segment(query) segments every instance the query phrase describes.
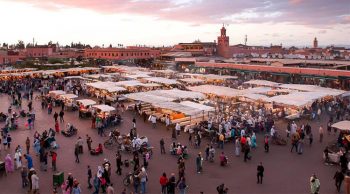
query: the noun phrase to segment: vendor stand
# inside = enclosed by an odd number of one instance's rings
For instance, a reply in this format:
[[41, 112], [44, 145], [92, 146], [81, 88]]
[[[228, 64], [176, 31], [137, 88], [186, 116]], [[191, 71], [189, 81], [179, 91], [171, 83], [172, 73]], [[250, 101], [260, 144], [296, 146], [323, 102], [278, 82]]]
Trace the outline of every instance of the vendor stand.
[[52, 90], [54, 91], [49, 91], [49, 92], [48, 96], [52, 98], [54, 103], [53, 106], [59, 106], [61, 101], [59, 98], [60, 95], [66, 94], [66, 92], [61, 90]]
[[88, 118], [92, 116], [92, 111], [91, 113], [92, 106], [96, 104], [97, 103], [93, 100], [89, 99], [80, 99], [82, 100], [77, 100], [77, 101], [79, 108], [79, 118]]
[[77, 108], [76, 104], [74, 103], [76, 98], [78, 98], [78, 96], [74, 94], [63, 94], [58, 97], [63, 101], [63, 102], [65, 106], [65, 110], [76, 110]]
[[93, 105], [92, 107], [96, 109], [97, 117], [104, 119], [109, 117], [111, 113], [111, 112], [117, 110], [113, 107], [108, 105], [101, 104], [103, 105]]

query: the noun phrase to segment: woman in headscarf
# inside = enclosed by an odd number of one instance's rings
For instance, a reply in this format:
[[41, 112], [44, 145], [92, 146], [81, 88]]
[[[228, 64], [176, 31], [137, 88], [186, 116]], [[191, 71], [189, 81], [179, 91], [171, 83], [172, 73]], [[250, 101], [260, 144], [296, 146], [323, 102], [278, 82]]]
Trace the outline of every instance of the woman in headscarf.
[[6, 158], [5, 156], [5, 165], [6, 173], [13, 172], [14, 168], [13, 170], [13, 162], [11, 157], [10, 154], [7, 154]]
[[40, 149], [40, 140], [36, 138], [34, 141], [34, 149], [37, 156], [40, 152], [39, 153]]
[[20, 149], [16, 149], [16, 152], [14, 156], [15, 163], [16, 169], [21, 168], [22, 166], [22, 155], [20, 151]]
[[254, 132], [253, 133], [251, 139], [251, 146], [252, 148], [256, 148], [257, 146], [256, 140], [256, 136]]
[[98, 178], [101, 178], [103, 174], [104, 171], [102, 167], [100, 166], [98, 166], [97, 175]]

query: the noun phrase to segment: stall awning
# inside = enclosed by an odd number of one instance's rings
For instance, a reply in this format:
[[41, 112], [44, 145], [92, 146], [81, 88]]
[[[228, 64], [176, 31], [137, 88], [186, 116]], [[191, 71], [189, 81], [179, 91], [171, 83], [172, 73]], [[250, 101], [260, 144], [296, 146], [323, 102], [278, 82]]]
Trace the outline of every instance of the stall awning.
[[74, 94], [64, 94], [60, 95], [60, 99], [61, 98], [71, 99], [78, 98], [78, 96]]
[[82, 104], [82, 105], [86, 107], [87, 106], [95, 105], [97, 103], [93, 100], [89, 99], [80, 99], [82, 100], [78, 100], [76, 101]]
[[110, 112], [115, 110], [115, 108], [107, 105], [94, 105], [93, 107], [102, 111], [103, 112]]
[[49, 91], [49, 95], [50, 94], [57, 96], [61, 95], [66, 94], [66, 92], [62, 90], [55, 90], [53, 91]]
[[332, 125], [332, 127], [342, 130], [346, 130], [350, 131], [350, 121], [346, 120], [342, 121], [336, 123]]

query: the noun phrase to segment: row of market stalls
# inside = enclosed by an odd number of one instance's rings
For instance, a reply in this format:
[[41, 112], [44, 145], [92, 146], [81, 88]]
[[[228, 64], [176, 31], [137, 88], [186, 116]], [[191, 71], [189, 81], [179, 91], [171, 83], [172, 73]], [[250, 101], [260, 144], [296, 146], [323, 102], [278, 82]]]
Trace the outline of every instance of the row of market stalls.
[[50, 70], [30, 71], [21, 72], [9, 73], [4, 73], [0, 74], [0, 80], [7, 80], [29, 78], [44, 78], [52, 77], [61, 78], [61, 77], [77, 75], [88, 74], [96, 73], [100, 71], [100, 68], [89, 67], [86, 67], [82, 68], [70, 68], [66, 69]]
[[[287, 111], [287, 115], [291, 116], [292, 115], [296, 117], [300, 116], [300, 111], [305, 107], [309, 107], [317, 100], [326, 100], [346, 94], [346, 91], [329, 88], [327, 88], [311, 85], [289, 84], [282, 84], [261, 80], [252, 80], [244, 83], [244, 85], [250, 86], [241, 90], [228, 87], [212, 85], [203, 85], [188, 87], [189, 90], [199, 92], [206, 94], [209, 99], [217, 101], [218, 97], [222, 102], [230, 103], [231, 102], [249, 102], [255, 104], [262, 104], [274, 112], [278, 112], [282, 110]], [[257, 87], [250, 87], [255, 86]]]
[[66, 109], [70, 110], [74, 107], [75, 107], [80, 110], [79, 111], [79, 116], [82, 117], [89, 117], [92, 115], [92, 111], [96, 112], [98, 117], [103, 118], [108, 117], [111, 112], [117, 110], [113, 107], [108, 105], [102, 104], [97, 105], [97, 104], [94, 100], [90, 99], [81, 99], [77, 100], [78, 96], [74, 94], [68, 94], [64, 91], [60, 90], [53, 90], [55, 91], [50, 91], [48, 95], [55, 101], [58, 100], [62, 101], [64, 104]]
[[204, 105], [199, 102], [205, 99], [205, 95], [199, 92], [185, 91], [183, 90], [173, 89], [171, 90], [157, 90], [146, 92], [142, 92], [123, 95], [127, 98], [131, 100], [136, 101], [136, 105], [137, 104], [141, 103], [141, 107], [142, 107], [140, 111], [148, 115], [152, 115], [156, 117], [161, 121], [165, 121], [166, 114], [169, 117], [172, 123], [178, 123], [182, 126], [189, 126], [194, 125], [198, 123], [203, 120], [208, 119], [209, 115], [214, 112], [214, 107]]

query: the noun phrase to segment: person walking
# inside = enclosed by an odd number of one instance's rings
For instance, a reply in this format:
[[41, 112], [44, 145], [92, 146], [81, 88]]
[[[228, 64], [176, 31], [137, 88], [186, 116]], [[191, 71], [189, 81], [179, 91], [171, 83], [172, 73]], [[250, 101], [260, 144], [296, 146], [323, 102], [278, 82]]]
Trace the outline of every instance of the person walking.
[[92, 139], [91, 138], [87, 133], [86, 137], [86, 141], [88, 148], [89, 151], [91, 151], [92, 147], [91, 148], [92, 143]]
[[167, 185], [167, 188], [168, 194], [175, 194], [176, 184], [176, 180], [175, 175], [176, 174], [172, 173]]
[[26, 146], [26, 153], [29, 154], [30, 146], [30, 140], [28, 136], [25, 142]]
[[26, 167], [22, 167], [21, 172], [22, 184], [22, 188], [26, 187], [26, 185], [27, 187], [29, 183], [28, 180], [28, 171]]
[[323, 139], [324, 131], [322, 127], [323, 126], [320, 126], [319, 131], [319, 142], [322, 143]]
[[161, 186], [161, 192], [162, 194], [166, 194], [167, 192], [168, 179], [165, 172], [163, 172], [162, 176], [161, 176], [159, 181]]
[[318, 178], [317, 178], [315, 174], [313, 174], [310, 178], [310, 186], [311, 194], [319, 194], [320, 186], [320, 182]]
[[39, 177], [37, 175], [35, 171], [34, 170], [32, 177], [31, 175], [32, 189], [32, 193], [35, 194], [39, 193]]
[[33, 164], [32, 157], [28, 154], [24, 154], [24, 157], [27, 161], [27, 168], [29, 169], [33, 168]]
[[186, 189], [187, 187], [186, 182], [184, 177], [181, 177], [178, 183], [177, 184], [178, 190], [179, 188], [179, 193], [182, 194], [186, 194]]
[[57, 153], [53, 151], [50, 151], [50, 155], [52, 160], [52, 167], [53, 171], [56, 171], [57, 169], [56, 163], [57, 159]]
[[122, 173], [122, 168], [121, 170], [122, 162], [122, 158], [120, 152], [118, 151], [116, 155], [116, 164], [117, 168], [116, 173], [119, 175], [123, 174]]
[[165, 149], [165, 143], [163, 138], [161, 138], [160, 142], [160, 146], [161, 154], [166, 154]]
[[91, 180], [92, 176], [92, 172], [90, 166], [89, 165], [87, 166], [88, 172], [87, 170], [88, 180], [88, 188], [91, 189], [92, 187]]
[[333, 178], [335, 181], [335, 185], [337, 189], [338, 192], [340, 192], [342, 181], [343, 183], [344, 177], [344, 175], [339, 169], [335, 174]]
[[64, 122], [64, 112], [61, 110], [59, 114], [60, 120], [60, 122]]
[[77, 145], [75, 145], [74, 153], [75, 157], [75, 162], [77, 163], [81, 162], [79, 160], [79, 146]]
[[268, 135], [265, 135], [264, 142], [264, 148], [266, 153], [270, 152], [269, 151], [269, 139]]
[[197, 172], [199, 175], [202, 171], [202, 167], [203, 159], [201, 155], [201, 151], [196, 158], [196, 166]]
[[55, 112], [53, 116], [56, 123], [58, 120], [58, 116], [59, 116], [57, 112]]
[[262, 184], [264, 173], [264, 168], [262, 164], [262, 162], [260, 162], [260, 163], [257, 167], [257, 184]]
[[148, 179], [148, 177], [145, 167], [143, 167], [142, 166], [141, 171], [139, 175], [141, 188], [141, 194], [145, 194], [146, 192], [146, 183]]

